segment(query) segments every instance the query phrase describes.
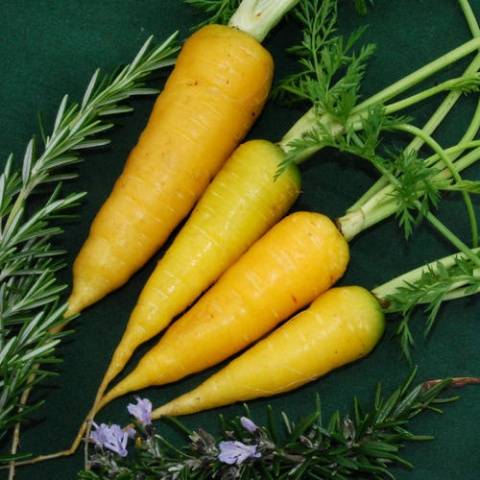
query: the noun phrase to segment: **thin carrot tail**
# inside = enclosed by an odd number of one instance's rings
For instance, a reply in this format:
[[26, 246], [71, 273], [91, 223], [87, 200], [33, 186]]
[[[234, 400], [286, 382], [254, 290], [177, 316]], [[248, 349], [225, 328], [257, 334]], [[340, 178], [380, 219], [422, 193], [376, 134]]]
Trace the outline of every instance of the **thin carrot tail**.
[[[130, 358], [135, 348], [139, 343], [134, 345], [129, 338], [127, 330], [115, 352], [99, 387], [96, 394], [93, 405], [84, 420], [69, 450], [66, 451], [73, 453], [77, 450], [85, 433], [89, 435], [90, 428], [95, 415], [110, 401], [114, 399], [113, 395], [108, 401], [104, 401], [104, 395], [107, 388], [110, 383], [123, 369], [125, 365]], [[122, 395], [119, 392], [118, 396]]]
[[93, 278], [84, 279], [81, 275], [75, 275], [76, 265], [78, 262], [78, 256], [74, 264], [74, 279], [72, 291], [67, 301], [68, 306], [67, 310], [64, 314], [65, 318], [69, 318], [80, 313], [89, 306], [95, 303], [106, 295], [109, 291], [105, 291], [105, 283], [102, 277], [98, 276]]
[[15, 462], [15, 467], [19, 466], [30, 465], [43, 462], [45, 461], [63, 457], [72, 455], [76, 451], [70, 448], [70, 449], [57, 452], [50, 454], [37, 456], [23, 461]]
[[88, 436], [91, 424], [98, 410], [98, 405], [108, 385], [108, 378], [105, 376], [97, 392], [95, 400], [93, 405], [82, 423], [78, 432], [70, 447], [70, 448], [61, 451], [35, 457], [24, 461], [18, 462], [14, 465], [19, 466], [40, 463], [45, 461], [68, 456], [73, 455], [77, 450], [80, 445], [85, 433]]
[[100, 399], [97, 403], [97, 407], [94, 413], [95, 415], [109, 403], [113, 400], [130, 392], [139, 390], [148, 386], [149, 384], [148, 380], [145, 379], [143, 375], [139, 374], [137, 370], [135, 370], [122, 380], [116, 385]]
[[87, 301], [85, 301], [72, 293], [67, 302], [68, 306], [68, 307], [64, 315], [66, 319], [67, 318], [78, 314], [82, 311], [85, 306], [89, 304]]
[[113, 377], [108, 369], [97, 391], [93, 405], [90, 410], [87, 414], [78, 431], [76, 437], [75, 437], [69, 450], [65, 451], [71, 454], [76, 452], [81, 443], [84, 434], [86, 434], [86, 441], [88, 441], [91, 425], [93, 421], [95, 416], [99, 410], [99, 405], [102, 398], [108, 385]]
[[15, 466], [29, 465], [43, 462], [48, 460], [52, 460], [58, 458], [69, 456], [74, 454], [80, 445], [83, 438], [85, 432], [90, 423], [90, 417], [92, 414], [92, 409], [87, 416], [85, 420], [82, 424], [72, 444], [68, 449], [56, 452], [50, 454], [40, 455], [29, 459], [24, 461], [16, 462]]

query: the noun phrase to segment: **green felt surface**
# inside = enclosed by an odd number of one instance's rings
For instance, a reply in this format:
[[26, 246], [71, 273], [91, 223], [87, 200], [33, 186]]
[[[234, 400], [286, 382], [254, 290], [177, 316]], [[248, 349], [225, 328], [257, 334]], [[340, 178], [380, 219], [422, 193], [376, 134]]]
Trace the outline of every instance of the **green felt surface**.
[[[36, 114], [41, 111], [46, 124], [50, 124], [63, 93], [79, 98], [96, 66], [109, 71], [129, 60], [150, 33], [160, 40], [179, 27], [184, 35], [199, 18], [178, 0], [3, 0], [0, 4], [0, 102], [1, 106], [0, 155], [4, 159], [10, 151], [20, 155], [31, 134], [37, 131]], [[46, 404], [36, 415], [33, 424], [22, 433], [22, 450], [47, 453], [66, 447], [72, 439], [92, 400], [99, 381], [142, 287], [156, 263], [154, 258], [127, 285], [84, 313], [75, 323], [75, 332], [60, 349], [65, 362], [59, 367], [60, 376], [36, 395], [46, 399]], [[378, 44], [378, 50], [370, 65], [363, 90], [366, 96], [468, 39], [470, 34], [455, 0], [376, 0], [373, 12], [365, 19], [358, 17], [349, 1], [341, 1], [340, 22], [343, 32], [365, 23], [371, 25], [365, 38]], [[427, 414], [414, 421], [414, 431], [436, 435], [436, 441], [406, 446], [403, 454], [416, 465], [413, 471], [395, 469], [398, 479], [473, 480], [479, 478], [480, 466], [478, 422], [480, 418], [480, 388], [471, 387], [461, 392], [462, 400], [447, 408], [444, 415]], [[381, 381], [387, 389], [395, 387], [411, 370], [402, 358], [393, 334], [396, 323], [392, 320], [381, 343], [369, 357], [294, 392], [271, 399], [252, 402], [250, 406], [257, 422], [264, 420], [266, 404], [297, 417], [313, 408], [314, 394], [319, 392], [327, 413], [336, 408], [347, 410], [354, 394], [367, 402], [371, 399], [376, 382]], [[444, 308], [430, 339], [422, 341], [422, 315], [416, 316], [415, 329], [420, 338], [413, 358], [419, 366], [419, 379], [480, 374], [479, 314], [480, 298], [455, 301]], [[414, 240], [406, 244], [394, 221], [387, 221], [362, 235], [352, 243], [352, 262], [342, 284], [359, 284], [371, 288], [413, 267], [451, 252], [451, 248], [426, 225], [417, 229]], [[146, 98], [132, 102], [136, 112], [120, 119], [112, 136], [113, 144], [99, 153], [89, 154], [79, 168], [80, 178], [67, 189], [89, 191], [79, 220], [68, 225], [61, 243], [67, 250], [70, 265], [86, 234], [92, 218], [111, 188], [146, 121], [153, 99]], [[376, 174], [356, 161], [331, 151], [323, 151], [302, 167], [304, 174], [304, 191], [295, 208], [321, 211], [333, 216], [341, 214], [371, 183]], [[16, 477], [20, 480], [73, 479], [83, 463], [82, 452], [73, 457], [20, 469]], [[270, 104], [249, 137], [278, 139], [302, 112]], [[291, 22], [276, 29], [265, 43], [275, 56], [278, 76], [293, 69], [293, 61], [282, 52], [298, 35], [296, 24]], [[437, 138], [445, 145], [451, 145], [461, 136], [477, 100], [472, 96], [463, 100], [440, 129]], [[453, 196], [443, 202], [440, 214], [447, 223], [468, 240], [468, 229], [459, 197]], [[170, 386], [141, 392], [158, 404], [188, 390], [207, 376], [207, 372]], [[201, 426], [215, 431], [217, 414], [233, 415], [242, 411], [238, 405], [185, 418], [188, 427]], [[98, 417], [101, 421], [127, 422], [125, 407], [129, 399], [125, 398], [114, 402]], [[434, 99], [411, 112], [419, 124], [426, 120], [440, 99]], [[448, 70], [448, 76], [462, 71], [464, 62]], [[472, 0], [475, 11], [480, 17], [480, 0]], [[62, 279], [70, 282], [70, 272], [64, 271]], [[167, 427], [159, 426], [161, 430], [174, 435]]]

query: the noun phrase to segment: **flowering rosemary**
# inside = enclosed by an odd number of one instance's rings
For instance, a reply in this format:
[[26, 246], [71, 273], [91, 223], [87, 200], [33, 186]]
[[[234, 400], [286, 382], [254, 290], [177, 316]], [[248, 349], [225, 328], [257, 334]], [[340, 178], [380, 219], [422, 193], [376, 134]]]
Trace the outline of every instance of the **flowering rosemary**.
[[[257, 426], [249, 417], [241, 417], [225, 423], [222, 418], [222, 433], [219, 439], [200, 429], [190, 432], [179, 421], [171, 419], [186, 435], [187, 443], [178, 448], [151, 428], [147, 429], [138, 421], [135, 426], [136, 431], [135, 448], [126, 456], [112, 448], [106, 440], [101, 444], [95, 441], [96, 451], [90, 458], [90, 470], [79, 472], [78, 480], [130, 480], [142, 478], [160, 478], [164, 480], [215, 479], [225, 480], [245, 478], [259, 479], [263, 478], [280, 480], [290, 478], [347, 479], [354, 475], [376, 479], [392, 478], [391, 468], [396, 465], [411, 467], [410, 463], [398, 454], [406, 442], [428, 440], [433, 437], [411, 433], [407, 428], [410, 421], [417, 415], [430, 411], [438, 411], [438, 405], [455, 399], [441, 395], [450, 386], [463, 386], [472, 383], [478, 383], [478, 379], [466, 378], [429, 381], [412, 388], [415, 371], [406, 382], [385, 399], [380, 386], [376, 390], [374, 405], [366, 412], [355, 398], [352, 414], [342, 415], [337, 411], [327, 423], [323, 423], [319, 401], [315, 410], [297, 423], [282, 415], [283, 434], [279, 434], [274, 426], [276, 422], [270, 410], [271, 421], [269, 427]], [[116, 433], [116, 438], [126, 439], [127, 433], [118, 426], [110, 426]]]
[[141, 399], [138, 397], [136, 397], [137, 404], [129, 404], [127, 408], [128, 412], [139, 422], [145, 426], [151, 425], [152, 421], [152, 404], [150, 400], [146, 399]]

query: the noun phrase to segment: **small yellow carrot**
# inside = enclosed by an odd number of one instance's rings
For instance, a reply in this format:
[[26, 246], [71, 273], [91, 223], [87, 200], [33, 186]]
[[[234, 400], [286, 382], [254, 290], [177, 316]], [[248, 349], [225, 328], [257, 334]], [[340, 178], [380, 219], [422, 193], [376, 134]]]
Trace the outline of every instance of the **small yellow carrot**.
[[371, 351], [382, 336], [384, 329], [384, 314], [376, 298], [368, 291], [360, 287], [341, 287], [332, 289], [323, 294], [306, 310], [298, 314], [267, 337], [259, 342], [193, 390], [154, 410], [153, 417], [184, 415], [233, 403], [277, 394], [289, 391], [314, 380], [339, 367], [363, 357]]
[[284, 218], [251, 247], [186, 314], [173, 324], [155, 347], [144, 356], [137, 368], [105, 395], [96, 411], [113, 399], [126, 393], [153, 385], [159, 385], [172, 382], [216, 364], [246, 347], [315, 299], [318, 295], [332, 286], [345, 271], [349, 257], [348, 244], [329, 218], [321, 214], [309, 212], [297, 212]]
[[255, 140], [246, 143], [238, 148], [209, 186], [184, 226], [160, 261], [146, 284], [132, 313], [124, 335], [116, 349], [100, 389], [101, 395], [106, 386], [123, 368], [138, 345], [153, 337], [165, 328], [175, 316], [181, 313], [259, 238], [287, 212], [300, 193], [300, 175], [296, 166], [292, 167], [275, 181], [274, 175], [284, 155], [278, 146], [263, 140]]
[[176, 66], [157, 100], [149, 121], [111, 193], [94, 220], [89, 235], [73, 266], [73, 291], [68, 301], [67, 316], [75, 314], [125, 283], [163, 244], [172, 231], [189, 212], [210, 181], [257, 118], [267, 98], [273, 74], [273, 62], [271, 56], [254, 37], [235, 28], [218, 25], [211, 25], [202, 28], [187, 40], [178, 58]]

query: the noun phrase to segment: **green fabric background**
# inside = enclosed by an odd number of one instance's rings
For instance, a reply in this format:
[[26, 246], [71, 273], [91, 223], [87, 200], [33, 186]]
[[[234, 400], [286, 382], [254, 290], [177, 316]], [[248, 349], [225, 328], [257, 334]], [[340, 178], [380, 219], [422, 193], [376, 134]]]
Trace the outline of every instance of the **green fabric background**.
[[[0, 155], [4, 159], [11, 150], [19, 157], [31, 134], [37, 131], [36, 114], [41, 111], [46, 124], [50, 125], [62, 95], [67, 92], [74, 98], [79, 98], [96, 66], [110, 72], [119, 64], [129, 61], [150, 33], [160, 40], [179, 27], [183, 35], [200, 18], [178, 0], [2, 0], [0, 4], [0, 102], [1, 106]], [[22, 450], [48, 453], [68, 446], [93, 398], [95, 390], [142, 286], [155, 265], [153, 258], [126, 286], [83, 314], [74, 325], [76, 331], [60, 349], [65, 362], [59, 367], [60, 376], [40, 393], [46, 402], [22, 437]], [[370, 25], [365, 38], [378, 44], [378, 49], [369, 67], [363, 90], [365, 94], [372, 93], [468, 39], [469, 33], [455, 0], [377, 0], [374, 11], [365, 19], [357, 16], [350, 1], [341, 1], [340, 22], [343, 32], [365, 23]], [[413, 424], [414, 431], [436, 435], [435, 442], [408, 445], [403, 454], [416, 465], [414, 470], [395, 469], [398, 479], [478, 479], [480, 470], [479, 446], [480, 388], [471, 387], [461, 391], [462, 400], [446, 408], [445, 415], [425, 414]], [[366, 402], [371, 400], [375, 384], [381, 381], [387, 389], [395, 387], [411, 370], [402, 357], [393, 334], [395, 323], [392, 319], [383, 341], [367, 359], [341, 369], [314, 383], [287, 395], [250, 404], [256, 422], [263, 422], [267, 403], [296, 417], [312, 409], [314, 394], [319, 392], [327, 414], [337, 408], [346, 411], [354, 394]], [[419, 367], [418, 380], [448, 376], [480, 374], [479, 356], [480, 348], [478, 317], [480, 298], [455, 301], [443, 309], [430, 340], [421, 338], [422, 316], [416, 316], [415, 327], [419, 339], [414, 358]], [[387, 221], [356, 239], [352, 244], [352, 262], [343, 284], [355, 283], [371, 288], [415, 266], [451, 252], [450, 247], [425, 225], [419, 228], [412, 242], [405, 243], [394, 221]], [[79, 220], [68, 225], [61, 243], [68, 249], [68, 262], [72, 261], [86, 235], [93, 216], [106, 196], [145, 123], [153, 99], [134, 100], [135, 113], [120, 119], [112, 137], [112, 146], [88, 156], [79, 168], [80, 178], [67, 189], [89, 191]], [[365, 190], [376, 176], [356, 160], [325, 150], [301, 168], [304, 173], [304, 191], [295, 208], [319, 210], [333, 216], [339, 215]], [[251, 138], [278, 139], [302, 112], [270, 104], [251, 134]], [[73, 479], [82, 465], [82, 452], [73, 457], [18, 470], [17, 479]], [[296, 23], [283, 24], [272, 33], [265, 44], [275, 55], [278, 76], [290, 71], [295, 64], [283, 51], [298, 35]], [[439, 131], [438, 138], [444, 145], [451, 145], [460, 137], [474, 108], [474, 95], [462, 101]], [[468, 240], [468, 229], [459, 197], [450, 197], [441, 205], [441, 217]], [[210, 371], [170, 386], [141, 392], [157, 405], [197, 385]], [[233, 406], [185, 418], [186, 425], [217, 429], [216, 414], [232, 415], [241, 412], [241, 407]], [[130, 399], [124, 398], [113, 403], [99, 417], [99, 421], [127, 422], [125, 407]], [[411, 111], [420, 123], [426, 120], [439, 99]], [[465, 62], [449, 70], [449, 76], [462, 70]], [[472, 0], [476, 13], [480, 16], [480, 0]], [[161, 431], [176, 436], [167, 426], [159, 425]], [[62, 273], [63, 280], [70, 281], [70, 271]]]

